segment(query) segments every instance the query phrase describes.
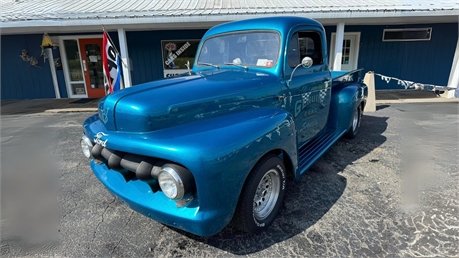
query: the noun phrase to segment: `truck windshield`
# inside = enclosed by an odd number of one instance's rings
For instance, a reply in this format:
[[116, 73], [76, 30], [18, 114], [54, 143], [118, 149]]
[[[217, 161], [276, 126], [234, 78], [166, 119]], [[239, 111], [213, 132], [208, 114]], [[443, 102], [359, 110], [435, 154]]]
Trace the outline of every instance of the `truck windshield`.
[[274, 67], [277, 63], [280, 47], [280, 38], [279, 34], [275, 32], [257, 31], [253, 31], [251, 32], [246, 32], [226, 34], [208, 38], [203, 44], [200, 51], [197, 63], [198, 66], [210, 66], [210, 65], [218, 67], [224, 65], [263, 67], [267, 68]]

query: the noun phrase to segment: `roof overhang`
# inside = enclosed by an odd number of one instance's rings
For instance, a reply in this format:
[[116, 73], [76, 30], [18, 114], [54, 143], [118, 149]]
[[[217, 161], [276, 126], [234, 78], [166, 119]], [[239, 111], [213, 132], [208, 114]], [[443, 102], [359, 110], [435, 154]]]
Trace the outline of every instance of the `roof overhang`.
[[0, 23], [0, 32], [2, 35], [15, 34], [39, 34], [44, 32], [53, 33], [69, 33], [100, 32], [103, 24], [107, 30], [114, 30], [118, 28], [123, 28], [130, 31], [149, 30], [201, 29], [207, 29], [217, 24], [230, 21], [259, 17], [274, 16], [284, 16], [291, 15], [311, 18], [319, 21], [324, 25], [335, 25], [340, 22], [344, 22], [347, 25], [385, 25], [408, 24], [456, 23], [458, 23], [459, 15], [459, 10], [453, 9], [451, 10], [421, 11], [399, 11], [395, 10], [385, 11], [372, 11], [306, 12], [299, 13], [297, 12], [286, 13], [268, 12], [264, 13], [248, 14], [232, 13], [234, 14], [202, 15], [180, 15], [138, 16], [112, 18], [104, 17], [100, 17], [96, 15], [83, 19], [44, 19], [13, 21], [4, 21]]

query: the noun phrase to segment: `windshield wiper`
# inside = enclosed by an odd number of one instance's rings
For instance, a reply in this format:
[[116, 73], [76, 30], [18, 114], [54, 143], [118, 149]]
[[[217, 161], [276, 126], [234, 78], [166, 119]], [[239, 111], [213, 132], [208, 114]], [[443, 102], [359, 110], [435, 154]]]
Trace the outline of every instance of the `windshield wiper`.
[[244, 68], [247, 72], [248, 70], [248, 66], [246, 66], [236, 63], [224, 63], [224, 65], [233, 65], [238, 66]]
[[209, 63], [202, 62], [198, 62], [198, 65], [211, 66], [215, 68], [219, 69], [219, 66]]

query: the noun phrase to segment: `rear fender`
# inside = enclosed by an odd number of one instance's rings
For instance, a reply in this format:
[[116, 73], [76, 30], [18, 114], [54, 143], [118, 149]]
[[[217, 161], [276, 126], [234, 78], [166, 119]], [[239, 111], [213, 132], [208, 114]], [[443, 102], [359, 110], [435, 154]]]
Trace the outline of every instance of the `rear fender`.
[[330, 107], [330, 112], [327, 124], [330, 128], [334, 128], [338, 130], [346, 130], [350, 128], [354, 111], [357, 107], [366, 101], [367, 92], [365, 84], [356, 82], [350, 82], [348, 83], [344, 83], [337, 85], [332, 88], [332, 97]]

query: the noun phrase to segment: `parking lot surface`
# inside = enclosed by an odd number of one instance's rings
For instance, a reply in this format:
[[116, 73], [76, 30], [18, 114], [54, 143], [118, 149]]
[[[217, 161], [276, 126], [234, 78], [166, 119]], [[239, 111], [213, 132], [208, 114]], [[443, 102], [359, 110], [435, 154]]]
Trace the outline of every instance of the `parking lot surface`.
[[247, 255], [251, 257], [278, 257], [291, 256], [314, 257], [391, 257], [424, 256], [459, 257], [459, 251], [459, 107], [458, 103], [378, 104], [376, 112], [364, 114], [359, 136], [352, 140], [341, 139], [297, 182], [289, 182], [282, 211], [267, 232], [257, 235], [245, 234], [229, 227], [212, 237], [200, 237], [165, 226], [134, 212], [114, 199], [96, 178], [80, 150], [79, 141], [82, 133], [81, 124], [91, 113], [47, 113], [2, 115], [1, 120], [1, 228], [1, 257], [19, 256], [118, 257], [187, 257]]

